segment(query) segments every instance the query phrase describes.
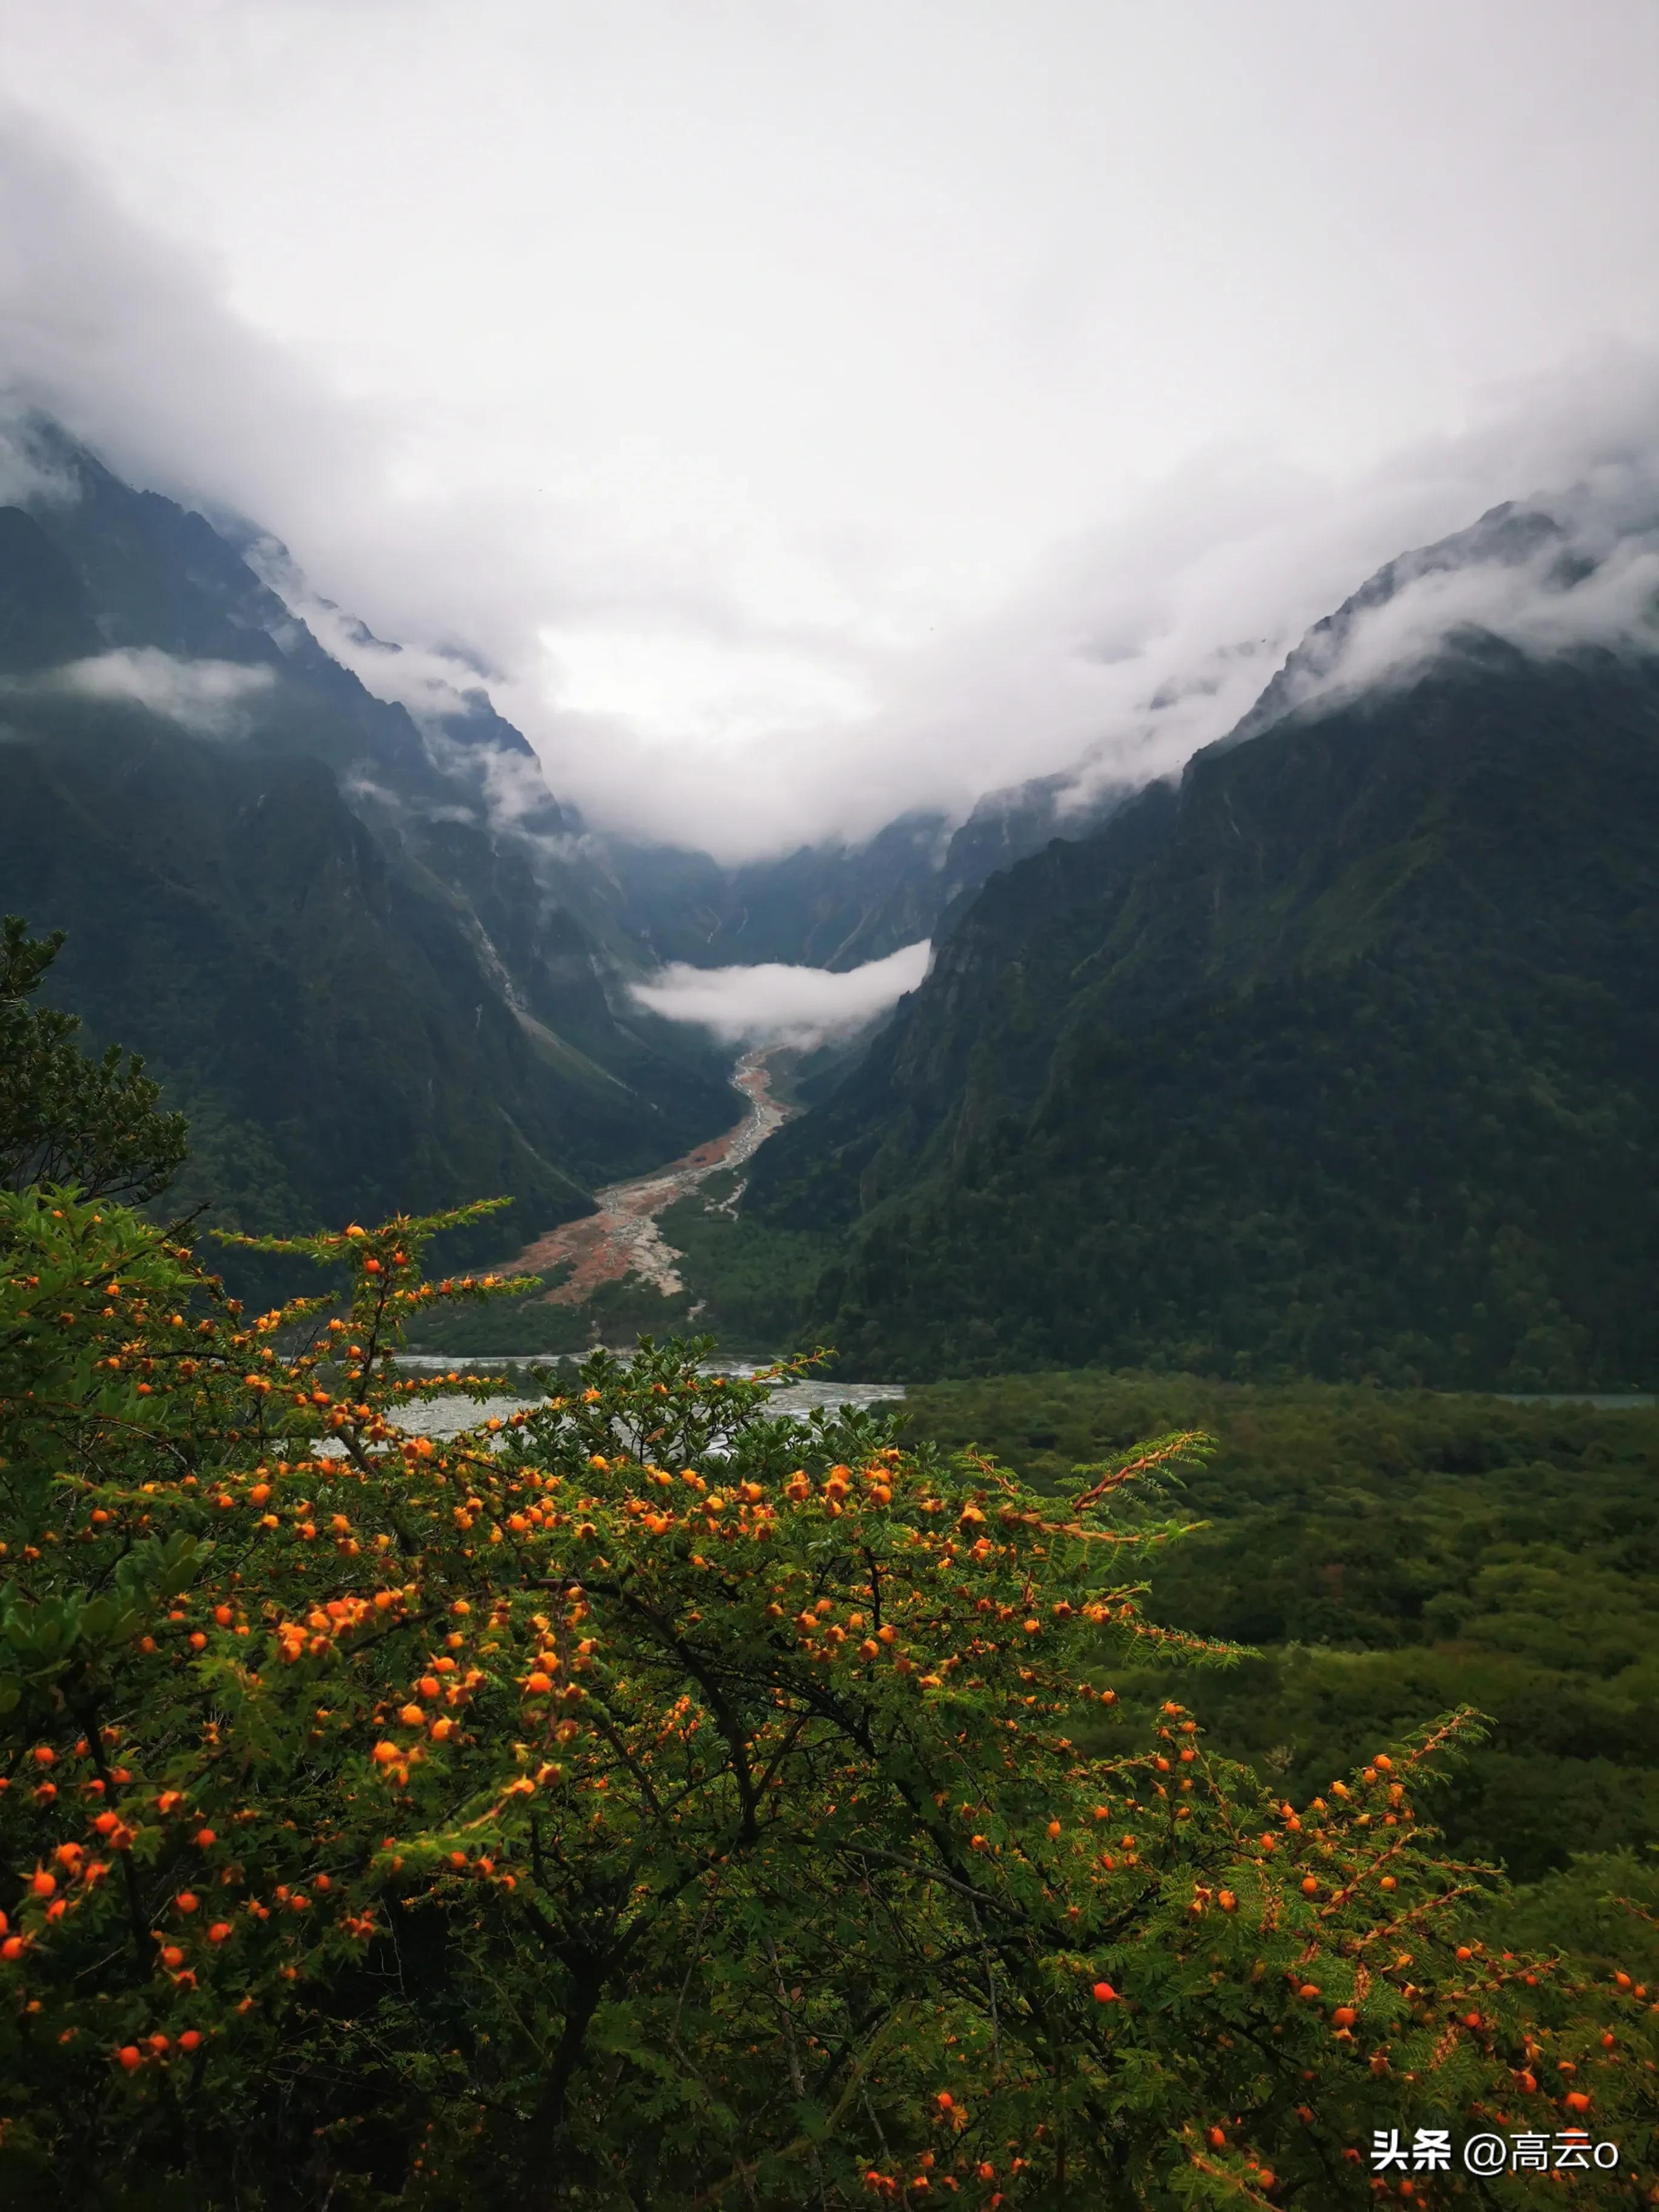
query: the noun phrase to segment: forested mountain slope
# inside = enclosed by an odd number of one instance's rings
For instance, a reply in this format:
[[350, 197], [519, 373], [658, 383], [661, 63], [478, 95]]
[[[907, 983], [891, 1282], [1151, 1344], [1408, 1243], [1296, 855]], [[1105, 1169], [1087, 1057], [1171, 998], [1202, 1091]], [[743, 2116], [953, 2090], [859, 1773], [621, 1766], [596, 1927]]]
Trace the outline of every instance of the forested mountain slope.
[[[335, 660], [220, 529], [169, 500], [128, 487], [49, 425], [33, 425], [33, 451], [52, 471], [50, 495], [0, 512], [0, 905], [70, 937], [54, 977], [92, 1040], [140, 1049], [193, 1127], [183, 1194], [246, 1225], [289, 1227], [501, 1192], [520, 1200], [513, 1231], [528, 1236], [589, 1208], [592, 1184], [655, 1164], [725, 1126], [732, 1112], [720, 1057], [697, 1032], [655, 1020], [630, 1004], [625, 981], [640, 969], [606, 867], [543, 784], [531, 749], [477, 692], [421, 723]], [[511, 819], [491, 799], [507, 774], [518, 779]]]
[[836, 1345], [849, 1371], [915, 1376], [1054, 1364], [1165, 1364], [1242, 1376], [1284, 1372], [1520, 1389], [1650, 1384], [1659, 1368], [1659, 1205], [1651, 1173], [1659, 1091], [1659, 666], [1591, 652], [1534, 663], [1492, 638], [1467, 640], [1413, 682], [1291, 714], [1249, 741], [1199, 756], [1176, 789], [1154, 787], [1087, 841], [1057, 844], [992, 880], [941, 948], [933, 972], [827, 1105], [781, 1134], [757, 1160], [748, 1203], [765, 1219], [851, 1232], [817, 1296], [812, 1332]]

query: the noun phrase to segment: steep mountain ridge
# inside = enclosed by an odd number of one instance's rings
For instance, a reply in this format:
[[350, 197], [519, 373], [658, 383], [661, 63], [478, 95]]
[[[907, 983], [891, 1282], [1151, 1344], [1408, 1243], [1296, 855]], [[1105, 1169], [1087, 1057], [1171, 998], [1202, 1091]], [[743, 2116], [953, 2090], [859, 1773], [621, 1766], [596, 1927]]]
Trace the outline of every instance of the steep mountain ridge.
[[492, 818], [487, 787], [502, 755], [539, 779], [529, 746], [478, 695], [429, 731], [340, 665], [205, 517], [126, 485], [49, 424], [31, 430], [52, 489], [28, 508], [0, 509], [0, 903], [70, 938], [53, 978], [95, 1042], [115, 1037], [145, 1053], [197, 1132], [188, 1190], [243, 1224], [294, 1225], [384, 1206], [433, 1206], [499, 1190], [516, 1197], [526, 1236], [588, 1209], [592, 1186], [682, 1152], [731, 1120], [723, 1058], [698, 1035], [632, 1006], [611, 880], [550, 793], [513, 825]]
[[1517, 1388], [1622, 1387], [1659, 1372], [1652, 1282], [1659, 1219], [1645, 1164], [1659, 1127], [1659, 660], [1588, 648], [1534, 661], [1494, 636], [1463, 632], [1416, 678], [1263, 714], [1250, 741], [1213, 747], [1079, 843], [1057, 843], [989, 881], [940, 944], [933, 973], [818, 1112], [785, 1130], [757, 1163], [747, 1204], [763, 1219], [847, 1231], [848, 1249], [820, 1285], [811, 1323], [858, 1370], [907, 1376], [1047, 1364], [1176, 1364], [1239, 1376], [1287, 1371]]

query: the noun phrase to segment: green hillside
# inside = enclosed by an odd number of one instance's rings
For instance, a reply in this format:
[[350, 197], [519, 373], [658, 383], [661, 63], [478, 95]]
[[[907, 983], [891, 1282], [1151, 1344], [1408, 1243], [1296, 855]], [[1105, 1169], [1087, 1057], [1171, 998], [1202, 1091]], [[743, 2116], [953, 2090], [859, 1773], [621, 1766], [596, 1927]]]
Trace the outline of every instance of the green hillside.
[[268, 1226], [428, 1206], [480, 1190], [515, 1194], [532, 1231], [588, 1209], [585, 1187], [623, 1166], [644, 1166], [705, 1133], [696, 1094], [680, 1115], [642, 1099], [572, 1048], [548, 1042], [483, 983], [471, 942], [451, 902], [397, 862], [349, 811], [325, 765], [198, 740], [137, 712], [103, 711], [87, 720], [70, 714], [0, 748], [0, 892], [36, 927], [70, 932], [52, 978], [58, 1000], [84, 1018], [92, 1042], [118, 1041], [143, 1051], [168, 1100], [190, 1113], [194, 1145], [179, 1194], [211, 1201], [217, 1217]]
[[993, 879], [942, 947], [933, 974], [826, 1104], [775, 1138], [757, 1162], [750, 1203], [762, 1220], [846, 1234], [811, 1308], [811, 1331], [838, 1346], [848, 1371], [911, 1377], [1055, 1364], [1164, 1364], [1242, 1377], [1298, 1373], [1452, 1386], [1635, 1388], [1659, 1374], [1659, 1209], [1651, 1176], [1659, 1086], [1659, 675], [1598, 655], [1535, 666], [1489, 641], [1407, 688], [1282, 722], [1250, 742], [1199, 757], [1179, 787], [1148, 792], [1091, 839], [1049, 849]]
[[245, 557], [236, 532], [119, 479], [48, 423], [31, 431], [66, 494], [0, 512], [0, 907], [69, 938], [53, 973], [58, 1001], [84, 1021], [88, 1042], [137, 1048], [191, 1126], [191, 1157], [175, 1193], [217, 1222], [280, 1228], [501, 1193], [520, 1202], [507, 1224], [472, 1232], [477, 1252], [498, 1250], [587, 1210], [595, 1184], [653, 1166], [726, 1127], [732, 1114], [722, 1057], [702, 1035], [629, 1008], [613, 889], [550, 793], [504, 829], [484, 800], [503, 753], [535, 775], [531, 749], [477, 692], [427, 728], [333, 659]]

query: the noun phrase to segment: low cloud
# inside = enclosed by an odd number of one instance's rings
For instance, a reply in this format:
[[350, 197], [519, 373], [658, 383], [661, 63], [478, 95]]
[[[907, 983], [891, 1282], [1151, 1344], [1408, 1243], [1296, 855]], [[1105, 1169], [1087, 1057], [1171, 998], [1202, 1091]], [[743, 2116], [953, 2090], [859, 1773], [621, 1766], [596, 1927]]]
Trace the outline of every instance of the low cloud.
[[[496, 421], [489, 378], [450, 417], [428, 397], [331, 386], [328, 348], [285, 352], [239, 309], [230, 267], [143, 227], [115, 190], [38, 118], [0, 112], [0, 198], [16, 212], [0, 244], [0, 389], [52, 410], [132, 481], [279, 532], [300, 565], [277, 588], [368, 686], [433, 725], [480, 685], [535, 745], [552, 792], [594, 827], [745, 860], [836, 838], [858, 843], [911, 810], [964, 818], [982, 793], [1058, 774], [1076, 796], [1166, 774], [1236, 726], [1307, 631], [1401, 550], [1463, 529], [1498, 501], [1583, 485], [1613, 514], [1659, 441], [1659, 374], [1650, 354], [1613, 343], [1503, 391], [1481, 387], [1484, 363], [1515, 357], [1482, 342], [1443, 402], [1376, 417], [1401, 426], [1274, 459], [1288, 416], [1193, 413], [1193, 435], [1218, 433], [1173, 467], [1167, 440], [1141, 471], [1106, 398], [1068, 413], [1090, 506], [1054, 491], [1053, 527], [1029, 520], [1017, 438], [1047, 418], [1042, 385], [980, 396], [1013, 443], [984, 440], [968, 416], [949, 486], [983, 498], [983, 518], [963, 527], [963, 584], [951, 583], [920, 491], [898, 501], [918, 534], [841, 529], [841, 494], [794, 509], [762, 472], [751, 499], [736, 496], [748, 447], [722, 472], [678, 415], [612, 455], [555, 432], [586, 416], [547, 400]], [[1420, 578], [1346, 638], [1340, 682], [1384, 681], [1473, 624], [1542, 654], [1596, 641], [1638, 650], [1653, 555], [1650, 513], [1626, 516], [1586, 576], [1564, 584], [1549, 562]], [[160, 655], [98, 680], [204, 728], [225, 727], [236, 705], [212, 679], [173, 680]], [[873, 516], [930, 412], [913, 406], [872, 460], [846, 427], [824, 448]], [[544, 801], [529, 761], [492, 754], [484, 800], [498, 820], [538, 828]], [[758, 349], [729, 365], [732, 391], [787, 392], [793, 355]], [[1266, 291], [1261, 321], [1273, 367], [1323, 360]], [[0, 496], [50, 497], [52, 490], [0, 451]], [[674, 323], [629, 357], [680, 362]], [[1405, 426], [1437, 416], [1466, 427], [1413, 441]], [[1304, 334], [1325, 315], [1322, 284], [1301, 301]], [[482, 300], [445, 325], [488, 328]], [[697, 331], [719, 323], [689, 282]], [[814, 439], [791, 431], [780, 452], [810, 453]], [[668, 398], [641, 387], [642, 422]]]
[[246, 702], [272, 687], [276, 674], [271, 669], [210, 659], [185, 660], [154, 648], [125, 648], [64, 665], [39, 681], [54, 690], [90, 698], [128, 702], [201, 734], [226, 737], [241, 734], [246, 726]]
[[1250, 721], [1263, 727], [1277, 715], [1404, 684], [1463, 644], [1495, 639], [1535, 661], [1595, 649], [1626, 659], [1659, 656], [1659, 465], [1647, 459], [1602, 471], [1601, 481], [1493, 516], [1444, 545], [1428, 548], [1393, 563], [1355, 605], [1321, 625], [1299, 646]]
[[0, 418], [0, 506], [35, 506], [71, 503], [79, 495], [79, 487], [73, 477], [52, 465], [33, 448], [21, 423]]
[[633, 996], [647, 1008], [669, 1019], [701, 1024], [725, 1042], [782, 1044], [804, 1048], [856, 1030], [921, 983], [927, 969], [932, 947], [924, 940], [848, 972], [775, 963], [708, 969], [673, 963], [647, 983], [633, 986]]
[[307, 629], [332, 658], [352, 672], [376, 698], [403, 706], [420, 721], [468, 712], [469, 693], [477, 696], [490, 672], [455, 648], [413, 647], [378, 638], [361, 619], [317, 592], [285, 545], [263, 535], [243, 548], [243, 556], [259, 578]]
[[1476, 561], [1455, 578], [1426, 574], [1353, 638], [1351, 680], [1386, 681], [1420, 665], [1460, 629], [1482, 624], [1539, 657], [1600, 641], [1618, 651], [1645, 651], [1643, 605], [1656, 505], [1650, 498], [1659, 410], [1659, 364], [1613, 350], [1492, 399], [1486, 421], [1459, 436], [1421, 441], [1343, 482], [1237, 452], [1207, 452], [1155, 484], [1111, 521], [1062, 545], [996, 611], [902, 644], [822, 636], [801, 647], [843, 672], [866, 705], [775, 723], [765, 737], [716, 744], [566, 702], [517, 674], [493, 694], [536, 742], [555, 790], [572, 796], [595, 824], [673, 844], [701, 844], [730, 863], [832, 837], [860, 843], [902, 812], [934, 810], [961, 821], [985, 792], [1056, 774], [1070, 787], [1060, 805], [1088, 805], [1099, 792], [1175, 774], [1195, 751], [1231, 733], [1309, 632], [1406, 549], [1435, 544], [1509, 499], [1567, 516], [1567, 536], [1596, 572], [1565, 586], [1547, 555], [1529, 566]]

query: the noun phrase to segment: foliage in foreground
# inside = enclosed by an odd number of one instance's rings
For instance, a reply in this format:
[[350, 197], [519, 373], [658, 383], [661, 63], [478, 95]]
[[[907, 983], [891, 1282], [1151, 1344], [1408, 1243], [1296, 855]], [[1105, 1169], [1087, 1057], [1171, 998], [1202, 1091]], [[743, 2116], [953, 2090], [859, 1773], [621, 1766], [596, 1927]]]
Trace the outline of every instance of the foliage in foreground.
[[1156, 1618], [1259, 1650], [1204, 1695], [1211, 1743], [1258, 1765], [1274, 1786], [1304, 1796], [1415, 1717], [1468, 1700], [1489, 1717], [1489, 1733], [1436, 1803], [1438, 1822], [1458, 1854], [1501, 1858], [1514, 1881], [1534, 1881], [1577, 1853], [1637, 1847], [1659, 1838], [1659, 1407], [1522, 1403], [1321, 1384], [1225, 1386], [1188, 1376], [1076, 1370], [926, 1386], [906, 1397], [910, 1430], [946, 1450], [976, 1443], [1045, 1492], [1069, 1469], [1162, 1428], [1200, 1426], [1216, 1437], [1215, 1453], [1188, 1477], [1182, 1504], [1209, 1525], [1160, 1561], [1151, 1606]]
[[80, 1018], [32, 1002], [64, 941], [63, 931], [32, 939], [21, 918], [7, 915], [0, 923], [0, 1186], [20, 1190], [39, 1182], [75, 1182], [88, 1197], [120, 1196], [139, 1204], [164, 1190], [185, 1157], [188, 1136], [183, 1115], [158, 1111], [159, 1086], [143, 1074], [144, 1060], [112, 1045], [98, 1060], [83, 1055], [74, 1042]]
[[[1656, 2022], [1644, 1984], [1486, 1948], [1480, 1914], [1497, 1878], [1438, 1856], [1419, 1798], [1474, 1725], [1455, 1715], [1293, 1805], [1207, 1749], [1195, 1716], [1176, 1699], [1118, 1723], [1115, 1681], [1148, 1660], [1219, 1656], [1146, 1616], [1142, 1553], [1170, 1532], [1158, 1485], [1203, 1448], [1182, 1433], [1112, 1457], [1047, 1498], [978, 1456], [902, 1452], [873, 1419], [773, 1420], [762, 1388], [700, 1374], [693, 1346], [591, 1361], [567, 1395], [446, 1442], [405, 1434], [389, 1352], [440, 1292], [420, 1284], [420, 1247], [450, 1216], [287, 1247], [349, 1270], [349, 1303], [245, 1317], [183, 1250], [130, 1213], [48, 1193], [0, 1197], [0, 1498], [7, 1577], [0, 1599], [1, 2178], [10, 2202], [266, 2207], [769, 2207], [1368, 2203], [1372, 2129], [1588, 2126], [1622, 2147], [1621, 2172], [1571, 2177], [1583, 2202], [1636, 2203], [1650, 2179]], [[1449, 2174], [1413, 2185], [1422, 2203], [1520, 2201], [1528, 2187]]]

